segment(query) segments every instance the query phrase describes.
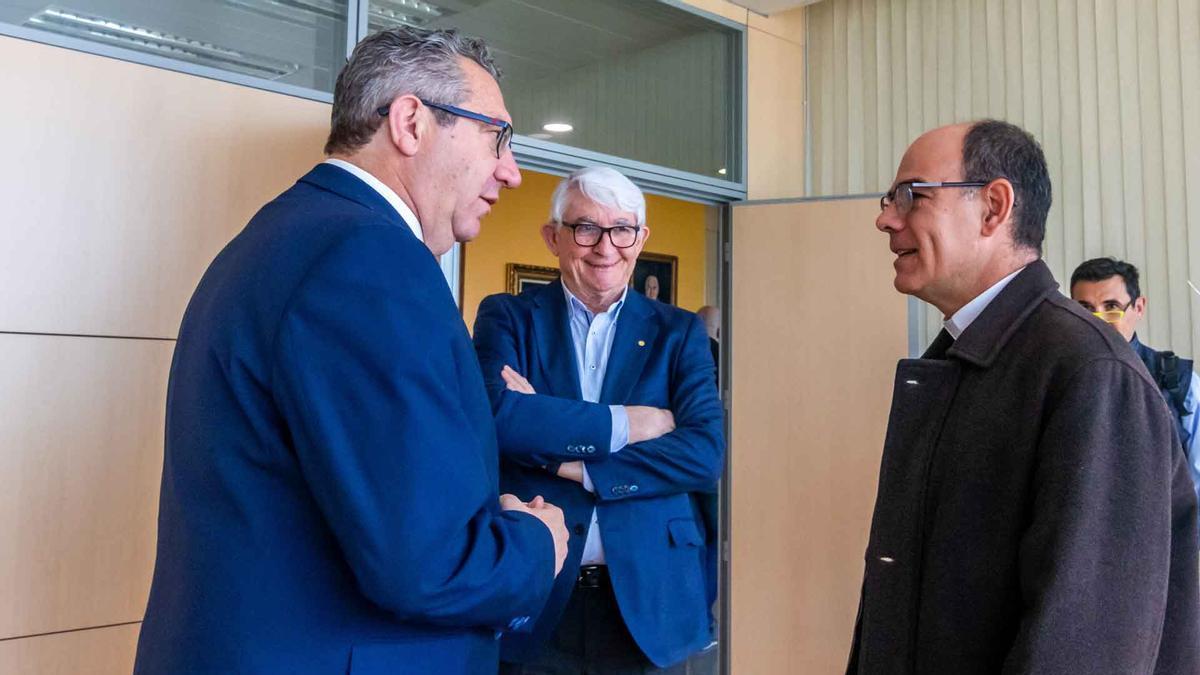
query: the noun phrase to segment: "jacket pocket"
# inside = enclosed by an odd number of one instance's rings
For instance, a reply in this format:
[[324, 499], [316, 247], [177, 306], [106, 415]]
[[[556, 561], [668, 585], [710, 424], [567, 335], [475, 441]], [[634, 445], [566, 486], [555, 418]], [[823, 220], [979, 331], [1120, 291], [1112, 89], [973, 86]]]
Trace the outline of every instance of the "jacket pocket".
[[698, 547], [703, 546], [705, 542], [694, 520], [689, 518], [678, 518], [667, 521], [667, 526], [669, 537], [672, 545], [677, 546], [691, 546]]

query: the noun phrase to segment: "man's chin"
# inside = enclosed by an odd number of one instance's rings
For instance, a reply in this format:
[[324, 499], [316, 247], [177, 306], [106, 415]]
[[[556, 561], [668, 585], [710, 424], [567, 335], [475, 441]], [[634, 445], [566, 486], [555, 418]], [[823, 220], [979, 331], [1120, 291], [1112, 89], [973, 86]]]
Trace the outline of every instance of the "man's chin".
[[482, 228], [480, 219], [472, 219], [462, 223], [456, 223], [453, 227], [454, 240], [461, 243], [471, 241], [478, 237]]

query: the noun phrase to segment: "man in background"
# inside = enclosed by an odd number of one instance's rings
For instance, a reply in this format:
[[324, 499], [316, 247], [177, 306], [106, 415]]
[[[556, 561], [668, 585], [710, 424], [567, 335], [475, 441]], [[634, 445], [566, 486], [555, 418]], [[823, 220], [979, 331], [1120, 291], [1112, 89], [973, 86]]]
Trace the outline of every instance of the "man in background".
[[1147, 299], [1140, 291], [1139, 272], [1133, 264], [1113, 258], [1094, 258], [1078, 266], [1071, 276], [1070, 287], [1071, 297], [1085, 309], [1112, 326], [1128, 341], [1159, 387], [1178, 426], [1178, 434], [1186, 453], [1193, 480], [1200, 495], [1200, 459], [1196, 452], [1197, 435], [1196, 396], [1200, 389], [1200, 379], [1193, 370], [1193, 361], [1180, 358], [1170, 351], [1157, 351], [1143, 344], [1137, 337], [1136, 330], [1146, 311]]
[[195, 291], [182, 322], [170, 376], [156, 567], [138, 646], [135, 672], [149, 674], [273, 673], [343, 675], [349, 672], [478, 675], [498, 668], [498, 633], [522, 629], [539, 613], [567, 553], [562, 511], [532, 494], [528, 503], [498, 492], [498, 454], [491, 409], [470, 340], [435, 259], [455, 242], [474, 238], [501, 189], [517, 187], [521, 178], [508, 144], [512, 129], [486, 45], [453, 32], [393, 28], [362, 40], [336, 82], [326, 160], [261, 210], [214, 260]]

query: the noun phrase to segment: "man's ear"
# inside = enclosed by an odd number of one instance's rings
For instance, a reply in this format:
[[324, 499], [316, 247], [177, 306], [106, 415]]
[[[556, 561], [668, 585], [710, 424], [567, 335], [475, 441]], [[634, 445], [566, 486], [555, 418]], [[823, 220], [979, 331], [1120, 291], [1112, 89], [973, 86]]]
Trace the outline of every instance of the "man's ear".
[[396, 98], [389, 107], [389, 113], [386, 117], [386, 126], [391, 143], [405, 156], [410, 157], [416, 155], [423, 142], [427, 144], [430, 131], [430, 116], [421, 113], [422, 105], [418, 98], [412, 95], [404, 95]]
[[556, 257], [559, 255], [558, 248], [558, 238], [561, 228], [553, 222], [548, 222], [541, 227], [541, 235], [550, 253]]
[[1012, 184], [1007, 178], [998, 178], [979, 189], [984, 211], [983, 227], [981, 232], [982, 236], [994, 236], [1002, 227], [1010, 222], [1015, 202], [1015, 192]]
[[1147, 301], [1146, 296], [1142, 295], [1133, 302], [1132, 309], [1134, 309], [1136, 314], [1140, 316], [1144, 315], [1146, 309]]

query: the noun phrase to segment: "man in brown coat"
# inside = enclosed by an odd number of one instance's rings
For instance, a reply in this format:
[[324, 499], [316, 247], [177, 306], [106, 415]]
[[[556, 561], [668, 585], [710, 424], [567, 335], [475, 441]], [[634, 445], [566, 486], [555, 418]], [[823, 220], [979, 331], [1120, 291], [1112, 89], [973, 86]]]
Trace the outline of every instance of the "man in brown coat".
[[854, 673], [1200, 673], [1200, 645], [1196, 502], [1173, 422], [1154, 381], [1120, 335], [1061, 295], [1047, 266], [1039, 258], [1052, 191], [1043, 153], [1031, 135], [1012, 125], [991, 120], [933, 130], [917, 139], [903, 156], [893, 187], [882, 200], [877, 227], [889, 236], [898, 290], [931, 303], [946, 317], [944, 328], [922, 358], [899, 362], [868, 549], [860, 610], [848, 670]]

